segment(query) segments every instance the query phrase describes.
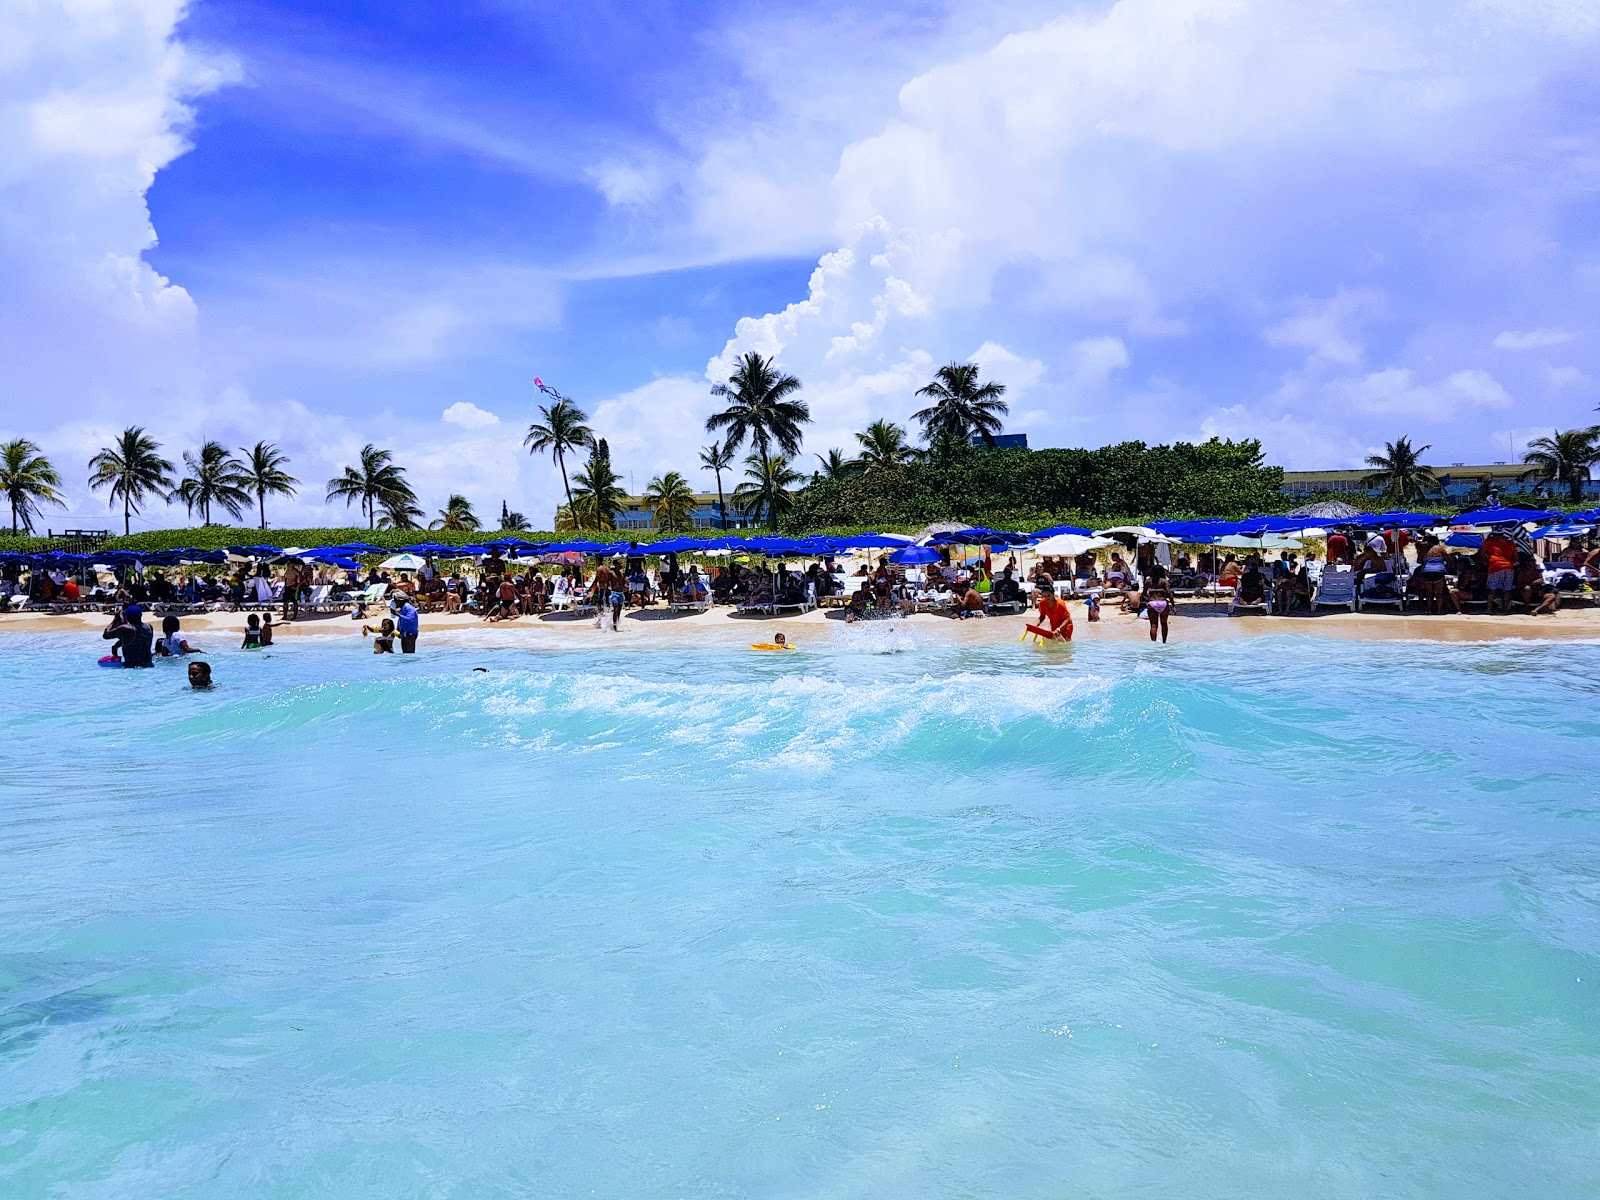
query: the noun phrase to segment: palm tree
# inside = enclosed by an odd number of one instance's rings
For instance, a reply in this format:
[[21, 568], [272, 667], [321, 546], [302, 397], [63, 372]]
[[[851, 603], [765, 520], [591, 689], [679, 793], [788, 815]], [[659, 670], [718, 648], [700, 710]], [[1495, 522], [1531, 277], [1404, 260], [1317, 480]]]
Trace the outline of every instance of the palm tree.
[[252, 449], [241, 449], [245, 457], [242, 463], [242, 473], [245, 478], [245, 485], [257, 498], [261, 529], [267, 529], [264, 504], [266, 494], [292, 496], [296, 494], [296, 485], [299, 481], [283, 470], [289, 460], [272, 444], [258, 441]]
[[1591, 478], [1591, 469], [1600, 459], [1600, 425], [1587, 428], [1553, 432], [1552, 437], [1540, 437], [1529, 442], [1523, 462], [1537, 469], [1538, 475], [1568, 487], [1571, 502], [1581, 502], [1584, 484]]
[[211, 525], [213, 507], [220, 507], [237, 520], [250, 498], [244, 466], [219, 442], [213, 440], [203, 443], [198, 455], [185, 451], [182, 459], [189, 473], [174, 489], [169, 499], [182, 500], [191, 514], [198, 508], [204, 525]]
[[1361, 486], [1365, 488], [1382, 488], [1385, 495], [1400, 503], [1421, 499], [1440, 486], [1434, 470], [1420, 462], [1420, 456], [1431, 448], [1431, 444], [1414, 449], [1407, 438], [1402, 437], [1391, 443], [1386, 443], [1385, 454], [1368, 456], [1365, 463], [1376, 470], [1362, 479]]
[[565, 470], [564, 459], [566, 453], [592, 446], [595, 437], [586, 423], [587, 415], [571, 401], [563, 398], [551, 406], [539, 408], [542, 421], [530, 423], [524, 442], [531, 455], [550, 451], [561, 472], [569, 509], [573, 508], [573, 492]]
[[378, 529], [412, 530], [420, 528], [420, 521], [425, 515], [422, 509], [415, 504], [413, 499], [399, 496], [389, 496], [379, 501], [384, 513], [377, 521]]
[[711, 446], [703, 448], [700, 455], [700, 464], [705, 468], [713, 471], [717, 488], [720, 525], [723, 530], [728, 529], [726, 509], [721, 478], [721, 473], [732, 466], [734, 448], [726, 442], [714, 442]]
[[11, 510], [13, 535], [33, 531], [33, 522], [40, 514], [39, 505], [44, 502], [64, 508], [65, 501], [59, 491], [62, 481], [60, 475], [35, 443], [22, 437], [0, 445], [0, 491], [4, 492]]
[[841, 480], [849, 478], [859, 470], [861, 465], [857, 460], [847, 459], [842, 449], [832, 448], [824, 455], [814, 455], [821, 465], [820, 471], [814, 473], [814, 478]]
[[729, 399], [727, 407], [706, 420], [706, 430], [711, 433], [726, 427], [725, 443], [730, 450], [737, 450], [749, 438], [756, 454], [764, 458], [769, 457], [774, 441], [786, 457], [799, 453], [802, 435], [800, 427], [810, 420], [808, 406], [802, 401], [789, 398], [802, 387], [797, 377], [777, 372], [773, 361], [751, 351], [740, 359], [727, 383], [713, 386], [712, 395]]
[[342, 475], [327, 482], [325, 502], [343, 498], [347, 504], [359, 500], [363, 514], [369, 518], [369, 528], [375, 528], [379, 507], [383, 508], [391, 519], [398, 513], [408, 518], [417, 498], [406, 481], [404, 470], [393, 463], [391, 453], [368, 444], [361, 450], [359, 467], [346, 467]]
[[933, 404], [915, 413], [914, 418], [923, 423], [925, 440], [931, 445], [941, 439], [957, 438], [964, 443], [977, 434], [989, 448], [995, 446], [995, 436], [1002, 428], [1001, 417], [1009, 411], [1002, 399], [1006, 385], [994, 382], [979, 384], [979, 367], [972, 363], [952, 363], [938, 369], [935, 379], [915, 394], [933, 400]]
[[581, 527], [573, 514], [573, 510], [567, 506], [559, 506], [555, 513], [554, 530], [558, 532], [574, 532], [579, 531]]
[[578, 485], [570, 511], [579, 523], [579, 527], [600, 530], [611, 530], [615, 528], [615, 515], [620, 510], [626, 494], [620, 483], [620, 476], [612, 469], [608, 444], [604, 437], [593, 441], [590, 455], [583, 471], [574, 475], [574, 480]]
[[499, 530], [507, 532], [520, 532], [530, 530], [530, 525], [525, 515], [515, 510], [509, 510], [507, 502], [503, 500], [499, 526]]
[[908, 442], [904, 428], [886, 420], [878, 420], [869, 425], [866, 431], [855, 435], [861, 449], [857, 462], [865, 469], [901, 465], [913, 460], [915, 452]]
[[655, 528], [670, 532], [679, 532], [693, 528], [693, 513], [697, 503], [695, 495], [687, 480], [674, 470], [650, 480], [644, 496], [650, 501]]
[[476, 530], [480, 528], [480, 523], [467, 499], [459, 494], [451, 494], [436, 520], [429, 523], [428, 529], [458, 531]]
[[124, 509], [125, 535], [131, 532], [131, 514], [140, 511], [141, 503], [150, 495], [167, 496], [174, 486], [171, 476], [173, 464], [159, 455], [160, 445], [147, 435], [142, 427], [129, 426], [110, 447], [102, 448], [88, 463], [91, 473], [89, 482], [92, 489], [110, 488], [109, 502], [122, 501]]
[[751, 454], [746, 459], [745, 480], [734, 492], [734, 503], [748, 516], [758, 519], [764, 517], [769, 527], [776, 528], [779, 518], [788, 513], [794, 504], [794, 498], [789, 489], [802, 482], [803, 477], [791, 467], [787, 456]]

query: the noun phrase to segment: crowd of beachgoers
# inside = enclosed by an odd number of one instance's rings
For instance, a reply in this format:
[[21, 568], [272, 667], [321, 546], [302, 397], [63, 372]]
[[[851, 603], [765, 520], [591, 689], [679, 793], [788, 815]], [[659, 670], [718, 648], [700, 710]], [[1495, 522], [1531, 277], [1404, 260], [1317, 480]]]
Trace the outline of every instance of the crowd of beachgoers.
[[345, 615], [372, 637], [376, 652], [414, 652], [424, 613], [499, 623], [567, 616], [613, 630], [629, 609], [769, 615], [833, 608], [845, 623], [936, 613], [959, 619], [1032, 613], [1025, 627], [1042, 641], [1071, 639], [1073, 602], [1090, 623], [1108, 610], [1148, 619], [1150, 639], [1165, 641], [1181, 601], [1200, 600], [1236, 613], [1307, 616], [1325, 609], [1431, 613], [1549, 614], [1565, 603], [1591, 603], [1600, 582], [1600, 549], [1593, 549], [1596, 515], [1494, 508], [1450, 518], [1394, 513], [1341, 522], [1265, 517], [1239, 522], [1163, 522], [1099, 530], [1063, 525], [1029, 534], [953, 526], [913, 538], [883, 533], [824, 539], [788, 539], [762, 535], [656, 541], [531, 543], [512, 538], [466, 548], [427, 543], [394, 554], [360, 543], [318, 548], [236, 547], [228, 551], [92, 552], [84, 554], [0, 555], [0, 611], [107, 613], [108, 664], [142, 665], [154, 657], [195, 652], [180, 626], [185, 615], [220, 612], [248, 613], [242, 649], [272, 645], [273, 624]]

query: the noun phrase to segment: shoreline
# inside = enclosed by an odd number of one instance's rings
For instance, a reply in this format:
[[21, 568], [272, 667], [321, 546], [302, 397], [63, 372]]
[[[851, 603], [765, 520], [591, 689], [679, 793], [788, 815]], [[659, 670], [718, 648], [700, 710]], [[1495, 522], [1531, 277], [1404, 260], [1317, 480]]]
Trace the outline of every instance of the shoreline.
[[[455, 641], [465, 632], [491, 636], [501, 645], [624, 647], [705, 646], [738, 648], [782, 630], [797, 647], [823, 639], [831, 643], [864, 631], [903, 630], [953, 644], [987, 645], [1021, 641], [1025, 616], [986, 617], [960, 621], [932, 613], [847, 625], [835, 609], [774, 617], [738, 615], [725, 607], [683, 616], [656, 609], [628, 610], [619, 633], [594, 629], [592, 618], [526, 616], [513, 621], [489, 623], [470, 615], [422, 614], [422, 646], [435, 637]], [[1501, 641], [1600, 639], [1600, 608], [1566, 609], [1550, 615], [1444, 615], [1330, 612], [1311, 616], [1228, 616], [1226, 609], [1201, 603], [1181, 604], [1169, 625], [1171, 642], [1236, 640], [1291, 634], [1370, 642], [1414, 641], [1479, 643]], [[101, 613], [52, 614], [0, 613], [0, 634], [80, 633], [97, 641], [109, 618]], [[1147, 621], [1108, 610], [1099, 622], [1089, 623], [1075, 612], [1075, 642], [1149, 642]], [[359, 638], [360, 624], [345, 614], [312, 616], [273, 625], [276, 640]], [[208, 634], [231, 640], [205, 649], [233, 648], [232, 638], [241, 638], [247, 614], [216, 612], [181, 617], [183, 629], [202, 644]]]

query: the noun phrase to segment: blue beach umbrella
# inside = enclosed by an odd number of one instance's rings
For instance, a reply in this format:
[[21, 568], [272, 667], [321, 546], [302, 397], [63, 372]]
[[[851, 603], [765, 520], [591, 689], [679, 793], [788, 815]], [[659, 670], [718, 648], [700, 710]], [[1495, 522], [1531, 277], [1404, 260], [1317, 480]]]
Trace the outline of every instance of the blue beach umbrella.
[[889, 556], [890, 561], [899, 565], [920, 565], [940, 561], [942, 556], [935, 550], [926, 546], [911, 545], [900, 548]]

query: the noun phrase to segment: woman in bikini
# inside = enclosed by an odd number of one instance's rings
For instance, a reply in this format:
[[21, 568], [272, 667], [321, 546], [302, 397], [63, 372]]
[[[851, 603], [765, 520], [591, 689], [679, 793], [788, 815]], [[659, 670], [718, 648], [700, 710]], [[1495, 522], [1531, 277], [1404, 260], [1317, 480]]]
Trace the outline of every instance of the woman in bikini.
[[1175, 606], [1175, 599], [1169, 585], [1165, 569], [1158, 564], [1151, 566], [1144, 591], [1145, 608], [1149, 623], [1150, 640], [1155, 643], [1159, 628], [1160, 642], [1166, 643], [1168, 639], [1168, 624], [1171, 609]]

